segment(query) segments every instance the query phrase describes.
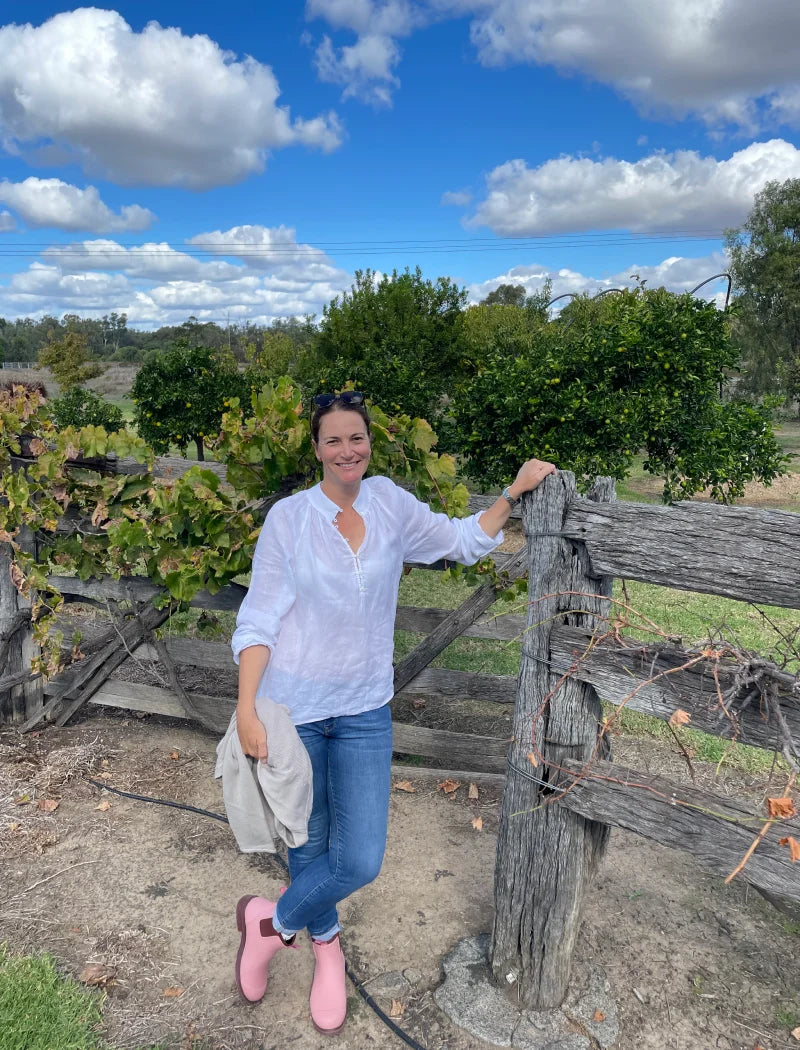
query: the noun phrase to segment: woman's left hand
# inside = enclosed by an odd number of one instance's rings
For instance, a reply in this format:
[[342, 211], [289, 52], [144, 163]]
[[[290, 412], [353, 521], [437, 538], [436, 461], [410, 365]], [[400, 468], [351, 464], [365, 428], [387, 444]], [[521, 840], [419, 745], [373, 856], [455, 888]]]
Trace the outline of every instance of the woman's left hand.
[[516, 479], [509, 487], [510, 494], [515, 498], [519, 498], [522, 493], [533, 490], [543, 481], [546, 476], [558, 473], [554, 464], [533, 458], [527, 461], [520, 467]]

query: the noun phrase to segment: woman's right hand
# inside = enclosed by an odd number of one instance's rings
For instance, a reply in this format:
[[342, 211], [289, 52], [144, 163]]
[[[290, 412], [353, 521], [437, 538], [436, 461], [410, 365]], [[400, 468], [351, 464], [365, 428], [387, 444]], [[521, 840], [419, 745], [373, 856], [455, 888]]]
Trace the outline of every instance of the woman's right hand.
[[265, 727], [258, 718], [254, 708], [245, 710], [237, 708], [237, 730], [240, 742], [244, 753], [263, 762], [267, 761], [268, 756], [267, 735]]

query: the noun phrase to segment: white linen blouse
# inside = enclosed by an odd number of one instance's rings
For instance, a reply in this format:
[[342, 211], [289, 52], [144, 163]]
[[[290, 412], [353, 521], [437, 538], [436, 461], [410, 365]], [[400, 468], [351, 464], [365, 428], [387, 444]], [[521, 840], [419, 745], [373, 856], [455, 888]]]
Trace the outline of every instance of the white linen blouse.
[[243, 649], [260, 644], [270, 649], [270, 659], [258, 687], [256, 701], [267, 698], [287, 706], [295, 725], [335, 716], [356, 714], [380, 707], [391, 699], [393, 691], [394, 624], [399, 585], [404, 561], [431, 563], [443, 558], [470, 565], [502, 543], [502, 531], [494, 539], [481, 530], [478, 514], [457, 520], [436, 512], [384, 476], [363, 479], [354, 507], [365, 523], [365, 537], [356, 555], [333, 523], [339, 507], [324, 494], [319, 484], [281, 500], [270, 509], [255, 548], [250, 587], [240, 607], [231, 644], [236, 664]]

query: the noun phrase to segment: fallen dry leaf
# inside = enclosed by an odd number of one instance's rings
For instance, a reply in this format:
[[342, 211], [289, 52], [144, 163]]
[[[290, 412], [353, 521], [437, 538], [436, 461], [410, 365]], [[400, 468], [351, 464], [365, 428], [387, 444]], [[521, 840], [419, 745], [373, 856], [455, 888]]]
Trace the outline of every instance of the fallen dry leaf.
[[115, 968], [99, 963], [87, 963], [78, 978], [81, 982], [90, 986], [94, 986], [103, 987], [116, 976], [116, 972]]
[[101, 764], [101, 765], [104, 769], [108, 768], [110, 764], [108, 759], [102, 759]]
[[58, 800], [52, 799], [40, 799], [37, 803], [37, 809], [47, 813], [52, 813], [59, 807], [60, 803]]
[[389, 1016], [394, 1018], [403, 1016], [404, 1011], [404, 1005], [400, 1000], [392, 999]]
[[448, 778], [438, 783], [436, 786], [446, 794], [453, 794], [461, 785], [461, 783]]
[[169, 987], [164, 989], [162, 993], [163, 997], [172, 997], [176, 998], [181, 996], [184, 992], [184, 987]]
[[598, 1007], [594, 1013], [593, 1017], [593, 1021], [598, 1023], [605, 1022], [606, 1016]]
[[796, 816], [796, 809], [792, 797], [783, 797], [779, 798], [767, 798], [769, 816], [783, 818]]
[[691, 720], [691, 717], [689, 713], [682, 709], [678, 708], [673, 712], [668, 721], [668, 724], [673, 727], [683, 726], [689, 724]]
[[528, 760], [535, 769], [538, 766], [539, 762], [536, 756], [533, 752], [529, 752], [527, 755]]
[[409, 793], [415, 793], [416, 789], [410, 780], [406, 780], [404, 781], [398, 781], [394, 783], [394, 789], [397, 790]]
[[482, 816], [477, 816], [472, 820], [472, 824], [473, 828], [477, 831], [481, 831], [483, 826]]
[[416, 697], [411, 701], [413, 709], [420, 710], [426, 708], [426, 700], [422, 697]]
[[800, 861], [800, 843], [793, 837], [790, 836], [779, 839], [780, 845], [789, 847], [790, 853], [790, 858], [792, 863]]
[[13, 800], [13, 804], [19, 806], [29, 804], [31, 800], [29, 794], [25, 794]]
[[476, 801], [479, 797], [479, 793], [477, 785], [474, 783], [470, 783], [468, 791], [468, 798]]
[[169, 754], [169, 758], [173, 760], [177, 760], [180, 758], [180, 754], [177, 749], [173, 749]]
[[800, 1041], [800, 1026], [799, 1026], [792, 1030], [791, 1034], [796, 1040]]
[[111, 807], [111, 802], [107, 799], [103, 799], [94, 809], [104, 812], [108, 811]]
[[8, 831], [15, 833], [21, 828], [21, 824], [18, 822], [13, 822], [7, 825]]

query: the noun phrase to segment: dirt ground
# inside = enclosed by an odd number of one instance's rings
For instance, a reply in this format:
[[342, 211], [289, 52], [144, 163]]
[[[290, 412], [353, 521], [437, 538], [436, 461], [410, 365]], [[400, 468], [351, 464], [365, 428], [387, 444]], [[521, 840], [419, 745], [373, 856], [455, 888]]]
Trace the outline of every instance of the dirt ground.
[[[274, 858], [239, 855], [228, 827], [200, 815], [113, 796], [87, 783], [90, 775], [121, 789], [223, 811], [220, 784], [212, 779], [215, 740], [196, 729], [162, 720], [91, 709], [80, 723], [22, 739], [9, 729], [0, 734], [0, 935], [16, 951], [48, 950], [76, 977], [92, 962], [109, 974], [103, 1011], [110, 1043], [121, 1050], [164, 1039], [180, 1050], [234, 1050], [242, 1047], [305, 1050], [332, 1045], [311, 1028], [306, 1005], [313, 961], [308, 943], [277, 956], [267, 997], [258, 1007], [244, 1006], [237, 998], [232, 969], [238, 941], [234, 918], [235, 902], [245, 892], [275, 896], [284, 878]], [[776, 1050], [800, 1045], [789, 1033], [800, 1021], [800, 925], [789, 922], [742, 884], [727, 888], [682, 855], [615, 830], [605, 862], [587, 899], [577, 958], [606, 972], [621, 1013], [620, 1050]], [[352, 969], [364, 980], [383, 984], [382, 1006], [399, 1014], [397, 1021], [425, 1047], [437, 1050], [480, 1050], [485, 1045], [453, 1026], [432, 1002], [442, 957], [459, 938], [490, 929], [498, 791], [480, 786], [478, 800], [467, 799], [467, 783], [447, 798], [432, 780], [414, 779], [415, 792], [392, 791], [388, 852], [380, 878], [343, 904], [344, 945]], [[336, 1045], [351, 1050], [402, 1045], [351, 988], [348, 1025]], [[679, 761], [658, 743], [620, 738], [616, 755], [631, 766], [666, 772]], [[759, 786], [740, 774], [726, 773], [716, 789], [751, 795]], [[59, 801], [51, 814], [37, 807], [42, 800]]]

